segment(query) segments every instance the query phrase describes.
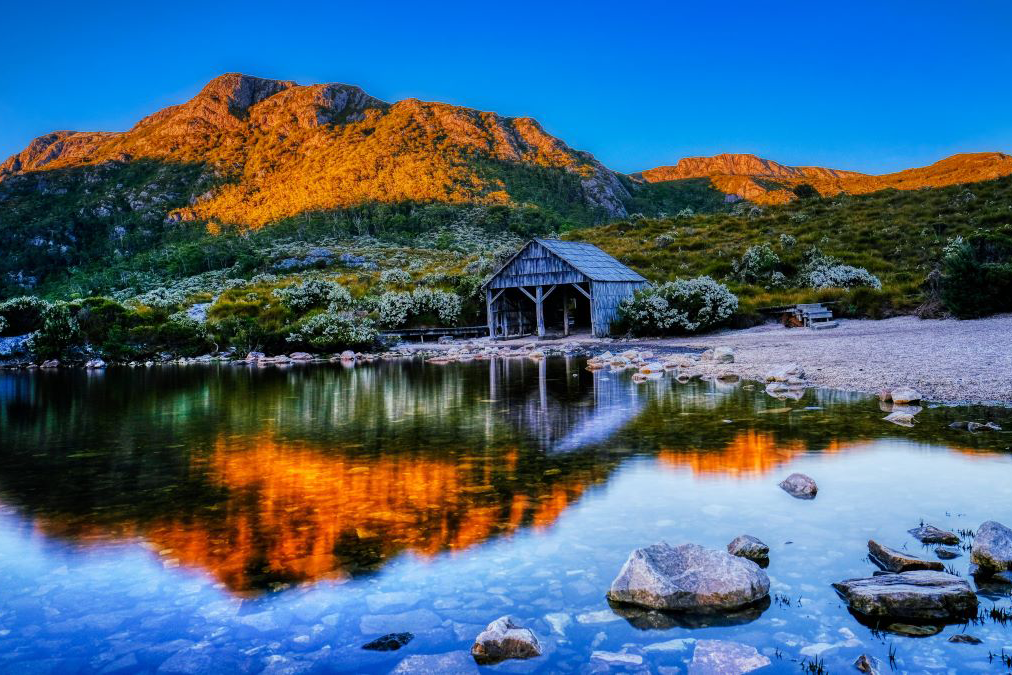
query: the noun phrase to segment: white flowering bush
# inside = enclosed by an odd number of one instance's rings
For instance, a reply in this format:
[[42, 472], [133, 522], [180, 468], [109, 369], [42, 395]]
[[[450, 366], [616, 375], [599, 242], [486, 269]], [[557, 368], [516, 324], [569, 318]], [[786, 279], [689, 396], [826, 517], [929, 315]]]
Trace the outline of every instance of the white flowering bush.
[[311, 279], [297, 284], [272, 290], [272, 295], [280, 300], [284, 306], [296, 313], [307, 311], [312, 308], [326, 305], [338, 310], [352, 307], [353, 300], [349, 291], [338, 283], [316, 279]]
[[371, 319], [354, 316], [352, 312], [328, 310], [308, 317], [299, 322], [287, 337], [288, 342], [306, 346], [318, 351], [336, 351], [348, 348], [369, 348], [377, 342], [378, 333]]
[[774, 274], [777, 270], [780, 260], [778, 256], [767, 243], [750, 246], [739, 260], [733, 261], [732, 265], [734, 274], [737, 278], [746, 283], [769, 283]]
[[46, 312], [52, 305], [45, 300], [34, 296], [18, 296], [0, 302], [0, 332], [8, 329], [15, 334], [25, 334], [40, 327]]
[[679, 280], [645, 288], [623, 301], [619, 308], [619, 319], [622, 325], [633, 333], [643, 335], [654, 335], [678, 332], [692, 333], [711, 328], [727, 320], [738, 309], [738, 299], [727, 287], [708, 276], [703, 276], [688, 280]]
[[217, 270], [181, 279], [165, 286], [154, 287], [144, 293], [136, 294], [133, 288], [113, 293], [113, 299], [132, 305], [142, 305], [165, 309], [188, 304], [188, 299], [195, 295], [206, 293], [216, 295], [226, 290], [247, 285], [246, 279], [227, 277], [230, 270]]
[[376, 299], [375, 306], [380, 325], [393, 328], [405, 326], [409, 321], [426, 318], [438, 320], [440, 324], [446, 326], [455, 324], [459, 318], [462, 307], [461, 297], [451, 292], [424, 287], [420, 287], [411, 292], [385, 292]]
[[400, 269], [389, 269], [383, 271], [380, 275], [380, 283], [390, 285], [405, 285], [411, 283], [412, 279], [411, 274], [404, 270]]
[[795, 237], [789, 234], [785, 233], [780, 233], [779, 238], [780, 246], [785, 249], [792, 248], [796, 245], [797, 241]]
[[799, 285], [810, 287], [815, 289], [869, 287], [880, 290], [882, 285], [880, 280], [865, 269], [843, 264], [831, 257], [823, 254], [817, 249], [812, 249], [806, 255], [806, 262], [798, 277]]
[[654, 238], [654, 243], [657, 248], [666, 248], [670, 246], [674, 243], [675, 237], [670, 233], [663, 233]]

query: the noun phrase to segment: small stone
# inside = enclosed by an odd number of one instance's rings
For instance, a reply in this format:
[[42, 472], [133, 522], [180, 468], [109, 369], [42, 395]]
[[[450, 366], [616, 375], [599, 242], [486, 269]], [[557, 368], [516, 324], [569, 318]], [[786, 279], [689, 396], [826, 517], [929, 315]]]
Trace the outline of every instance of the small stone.
[[735, 359], [734, 349], [724, 346], [726, 347], [718, 347], [713, 350], [713, 361], [720, 363], [733, 363]]
[[868, 545], [869, 552], [873, 561], [884, 569], [893, 572], [902, 572], [916, 570], [931, 570], [942, 571], [944, 567], [941, 562], [925, 560], [917, 556], [905, 553], [880, 544], [873, 540], [869, 540]]
[[879, 675], [881, 667], [880, 661], [876, 658], [862, 653], [854, 663], [855, 668], [861, 672], [871, 675]]
[[818, 491], [818, 487], [815, 481], [810, 477], [804, 474], [798, 473], [793, 473], [781, 482], [779, 486], [794, 498], [810, 500], [815, 498]]
[[923, 543], [928, 543], [949, 544], [954, 545], [959, 543], [959, 537], [955, 534], [951, 532], [943, 530], [932, 525], [923, 525], [907, 531], [914, 537]]
[[1002, 524], [995, 521], [986, 521], [977, 529], [971, 549], [971, 562], [977, 564], [983, 574], [1012, 570], [1012, 530]]
[[761, 567], [766, 567], [769, 563], [769, 547], [759, 539], [750, 535], [744, 534], [735, 538], [727, 547], [728, 552], [732, 555], [745, 558], [757, 563]]
[[956, 644], [963, 644], [978, 645], [982, 643], [982, 640], [972, 635], [963, 633], [950, 636], [947, 641]]
[[956, 548], [948, 546], [938, 546], [934, 551], [937, 557], [943, 560], [948, 560], [957, 558], [961, 556], [960, 550]]
[[490, 623], [484, 631], [478, 635], [471, 649], [471, 653], [477, 663], [484, 665], [494, 664], [509, 659], [525, 659], [540, 656], [542, 651], [539, 641], [531, 630], [518, 625], [509, 616], [504, 616]]
[[891, 398], [894, 403], [904, 404], [905, 403], [915, 403], [921, 400], [922, 396], [917, 390], [909, 387], [902, 387], [891, 390]]
[[909, 427], [913, 427], [916, 420], [915, 419], [914, 415], [904, 412], [893, 412], [882, 419], [884, 420], [900, 426]]
[[698, 640], [688, 670], [689, 675], [739, 675], [753, 671], [771, 664], [770, 658], [760, 654], [754, 647], [740, 643], [722, 640]]
[[414, 635], [408, 631], [401, 633], [393, 633], [385, 635], [366, 644], [362, 648], [366, 650], [379, 651], [395, 651], [407, 644], [413, 639]]

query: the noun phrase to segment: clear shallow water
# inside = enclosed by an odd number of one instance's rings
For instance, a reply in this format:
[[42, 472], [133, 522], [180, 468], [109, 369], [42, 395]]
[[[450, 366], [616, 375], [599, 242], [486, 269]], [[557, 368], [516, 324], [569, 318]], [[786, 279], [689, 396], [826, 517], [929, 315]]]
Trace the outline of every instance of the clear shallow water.
[[[926, 409], [914, 430], [889, 425], [876, 399], [813, 389], [801, 401], [783, 403], [748, 385], [630, 381], [629, 373], [587, 372], [581, 360], [515, 360], [434, 366], [408, 360], [365, 365], [253, 370], [221, 367], [0, 374], [0, 672], [387, 672], [409, 655], [465, 652], [485, 624], [506, 613], [537, 632], [546, 650], [543, 658], [495, 666], [508, 672], [592, 671], [608, 667], [594, 652], [624, 652], [643, 661], [616, 670], [684, 670], [696, 639], [727, 639], [753, 645], [774, 660], [768, 672], [800, 672], [799, 661], [818, 655], [830, 672], [849, 672], [858, 654], [895, 655], [897, 672], [1007, 672], [988, 652], [1012, 651], [1012, 629], [989, 619], [965, 629], [985, 641], [979, 646], [949, 644], [956, 625], [926, 639], [903, 637], [865, 627], [849, 614], [829, 583], [875, 570], [866, 557], [868, 538], [933, 557], [905, 532], [922, 521], [951, 529], [974, 529], [987, 518], [1012, 523], [1012, 457], [1009, 434], [972, 435], [945, 429], [952, 419], [992, 419], [1012, 429], [1009, 410]], [[603, 596], [631, 549], [659, 541], [721, 547], [742, 532], [759, 536], [771, 549], [772, 606], [734, 626], [672, 620], [671, 626], [642, 630], [613, 612]], [[792, 470], [811, 474], [821, 486], [816, 501], [795, 501], [775, 485]], [[397, 653], [366, 652], [360, 646], [383, 633], [413, 631], [415, 639]], [[980, 607], [1010, 607], [1009, 587], [987, 588]], [[951, 563], [966, 577], [968, 554]]]

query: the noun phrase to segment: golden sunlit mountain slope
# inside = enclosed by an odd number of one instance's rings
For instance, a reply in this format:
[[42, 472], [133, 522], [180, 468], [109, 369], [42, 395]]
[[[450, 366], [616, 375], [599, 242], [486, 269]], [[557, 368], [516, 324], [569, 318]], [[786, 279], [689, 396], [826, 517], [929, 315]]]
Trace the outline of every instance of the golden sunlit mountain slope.
[[761, 204], [785, 203], [797, 197], [796, 189], [806, 183], [825, 197], [840, 193], [859, 194], [868, 193], [890, 188], [908, 190], [984, 181], [1012, 174], [1012, 156], [997, 152], [959, 154], [943, 159], [928, 166], [882, 175], [870, 175], [857, 172], [806, 166], [788, 166], [749, 154], [722, 154], [711, 157], [693, 157], [681, 159], [677, 164], [643, 171], [632, 176], [648, 183], [658, 183], [691, 179], [708, 178], [714, 187], [724, 193]]
[[348, 84], [302, 85], [229, 73], [212, 81], [193, 100], [154, 113], [123, 133], [55, 132], [35, 139], [27, 148], [0, 165], [0, 180], [15, 174], [149, 160], [172, 165], [199, 165], [215, 175], [217, 186], [190, 200], [190, 206], [172, 211], [170, 218], [257, 227], [308, 211], [335, 209], [368, 202], [421, 202], [507, 204], [533, 203], [583, 222], [594, 222], [624, 216], [628, 193], [618, 176], [586, 153], [576, 151], [544, 131], [535, 120], [410, 99], [389, 105]]

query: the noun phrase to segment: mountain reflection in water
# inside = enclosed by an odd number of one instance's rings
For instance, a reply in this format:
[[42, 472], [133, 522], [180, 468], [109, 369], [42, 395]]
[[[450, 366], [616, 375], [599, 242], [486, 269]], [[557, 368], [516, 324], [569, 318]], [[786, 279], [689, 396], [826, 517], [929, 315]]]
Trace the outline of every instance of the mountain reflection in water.
[[[289, 583], [344, 578], [374, 572], [400, 553], [428, 556], [463, 549], [528, 528], [549, 527], [592, 486], [603, 484], [628, 454], [656, 455], [663, 465], [709, 475], [729, 477], [768, 473], [806, 452], [840, 452], [891, 432], [867, 397], [812, 391], [801, 401], [788, 404], [768, 397], [757, 387], [704, 382], [677, 383], [670, 379], [633, 384], [627, 372], [587, 371], [581, 359], [540, 360], [504, 360], [435, 366], [408, 359], [349, 368], [330, 365], [281, 369], [216, 368], [112, 369], [102, 374], [71, 371], [0, 375], [0, 424], [4, 441], [0, 462], [0, 501], [17, 509], [40, 533], [83, 546], [139, 537], [166, 558], [210, 572], [234, 592], [253, 592]], [[988, 440], [974, 438], [971, 451], [989, 451]], [[952, 412], [925, 411], [940, 420]]]

